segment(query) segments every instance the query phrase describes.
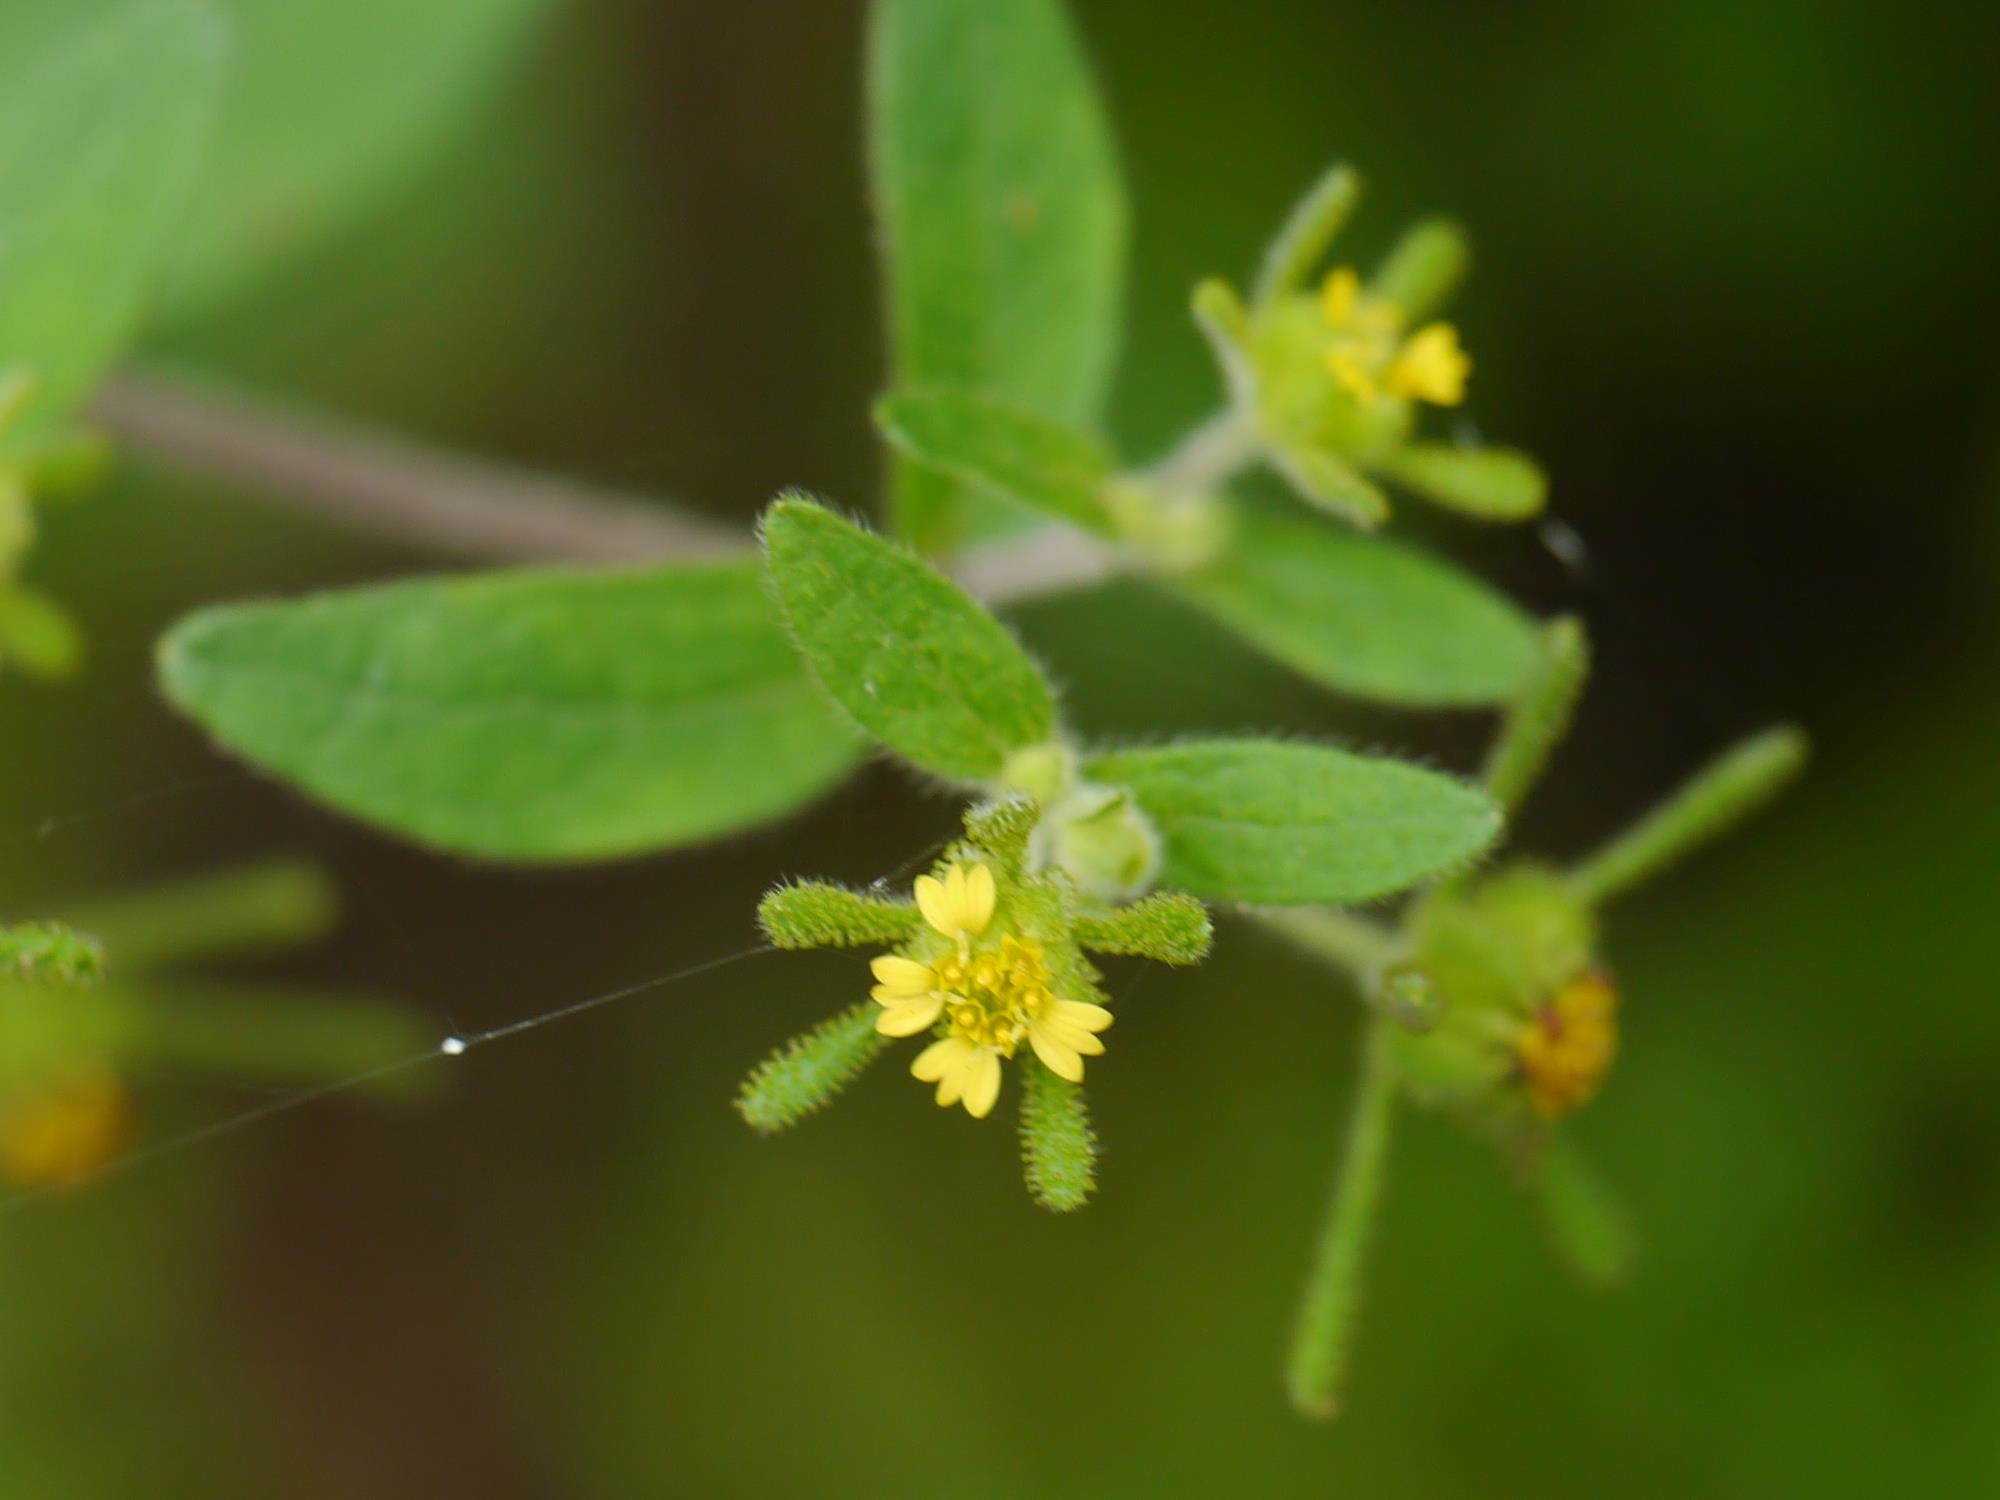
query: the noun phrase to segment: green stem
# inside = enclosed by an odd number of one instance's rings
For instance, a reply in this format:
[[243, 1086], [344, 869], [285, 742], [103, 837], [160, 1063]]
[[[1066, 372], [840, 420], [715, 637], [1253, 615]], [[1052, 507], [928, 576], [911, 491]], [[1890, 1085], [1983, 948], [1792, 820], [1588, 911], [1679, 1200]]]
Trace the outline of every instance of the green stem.
[[1348, 1355], [1359, 1298], [1363, 1259], [1380, 1196], [1396, 1098], [1388, 1028], [1379, 1023], [1370, 1027], [1354, 1109], [1345, 1142], [1343, 1156], [1298, 1317], [1287, 1373], [1288, 1390], [1294, 1407], [1306, 1417], [1323, 1420], [1337, 1415], [1343, 1394]]
[[1184, 436], [1169, 452], [1141, 476], [1152, 488], [1170, 495], [1200, 494], [1216, 489], [1250, 463], [1259, 449], [1253, 425], [1242, 410], [1233, 406], [1215, 414]]
[[1366, 992], [1373, 974], [1396, 956], [1397, 940], [1393, 932], [1375, 921], [1334, 908], [1312, 907], [1262, 907], [1246, 909], [1246, 916], [1291, 941], [1295, 946], [1348, 972]]
[[1572, 872], [1571, 881], [1583, 900], [1600, 905], [1645, 880], [1702, 844], [1721, 835], [1773, 797], [1802, 769], [1807, 751], [1806, 736], [1790, 726], [1769, 730], [1732, 748], [1693, 777], [1649, 815], [1611, 841]]
[[1581, 623], [1570, 616], [1551, 621], [1542, 631], [1539, 655], [1527, 681], [1508, 710], [1486, 764], [1482, 780], [1496, 802], [1510, 815], [1518, 808], [1541, 775], [1552, 752], [1567, 731], [1589, 669], [1589, 641]]

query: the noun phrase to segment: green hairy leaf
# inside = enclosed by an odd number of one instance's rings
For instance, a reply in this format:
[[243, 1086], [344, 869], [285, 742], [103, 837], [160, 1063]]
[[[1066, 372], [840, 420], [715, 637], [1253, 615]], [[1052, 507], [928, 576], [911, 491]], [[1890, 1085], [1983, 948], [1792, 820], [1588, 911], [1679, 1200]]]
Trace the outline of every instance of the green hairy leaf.
[[1114, 752], [1095, 758], [1088, 768], [1093, 779], [1131, 787], [1166, 843], [1161, 883], [1209, 900], [1271, 905], [1344, 904], [1383, 897], [1476, 858], [1493, 842], [1501, 825], [1501, 813], [1483, 793], [1451, 778], [1404, 763], [1305, 744], [1243, 740], [1194, 742]]
[[1489, 587], [1438, 559], [1392, 540], [1359, 534], [1275, 511], [1247, 510], [1234, 545], [1221, 562], [1172, 582], [1172, 589], [1261, 650], [1314, 680], [1359, 697], [1416, 707], [1477, 706], [1505, 702], [1516, 693], [1540, 657], [1538, 625]]
[[[886, 264], [893, 384], [900, 389], [939, 384], [973, 387], [1052, 419], [1093, 428], [1101, 416], [1120, 337], [1127, 213], [1111, 132], [1077, 36], [1059, 0], [878, 0], [870, 40], [870, 156]], [[947, 476], [904, 462], [895, 473], [893, 500], [898, 529], [928, 552], [950, 547], [974, 527], [968, 496]]]
[[1036, 1203], [1055, 1212], [1070, 1212], [1083, 1207], [1094, 1189], [1097, 1144], [1081, 1086], [1068, 1082], [1034, 1059], [1023, 1066], [1020, 1130], [1025, 1182]]
[[923, 923], [918, 909], [908, 901], [895, 901], [821, 882], [799, 882], [781, 886], [767, 893], [758, 904], [758, 923], [770, 943], [776, 948], [797, 950], [824, 947], [891, 946], [909, 939]]
[[960, 589], [902, 546], [875, 535], [811, 500], [789, 496], [772, 505], [762, 529], [769, 570], [784, 618], [816, 678], [862, 729], [914, 765], [948, 779], [979, 782], [996, 776], [1012, 752], [1050, 740], [1058, 716], [1051, 689], [1009, 631]]
[[883, 399], [877, 410], [878, 425], [893, 446], [931, 468], [988, 495], [1011, 501], [1093, 532], [1111, 536], [1116, 530], [1101, 497], [1104, 487], [1114, 476], [1114, 461], [1107, 447], [1089, 434], [965, 390], [929, 389]]
[[750, 563], [626, 572], [529, 571], [389, 585], [285, 603], [229, 607], [198, 613], [171, 633], [160, 649], [161, 680], [170, 698], [233, 750], [347, 814], [437, 848], [509, 861], [599, 859], [688, 844], [775, 819], [817, 796], [853, 766], [858, 747], [801, 671]]
[[158, 267], [181, 226], [220, 87], [224, 35], [211, 9], [192, 0], [133, 0], [111, 5], [35, 0], [0, 22], [0, 373], [24, 371], [35, 380], [34, 392], [0, 444], [12, 452], [44, 436], [74, 410], [133, 334]]
[[175, 287], [175, 310], [199, 310], [354, 220], [420, 173], [469, 119], [552, 2], [546, 0], [220, 0], [232, 30], [231, 79], [211, 172], [192, 222], [183, 273]]
[[753, 1128], [767, 1134], [790, 1126], [825, 1106], [854, 1081], [890, 1042], [874, 1029], [880, 1007], [865, 1000], [789, 1041], [754, 1069], [742, 1085], [737, 1102], [738, 1111]]

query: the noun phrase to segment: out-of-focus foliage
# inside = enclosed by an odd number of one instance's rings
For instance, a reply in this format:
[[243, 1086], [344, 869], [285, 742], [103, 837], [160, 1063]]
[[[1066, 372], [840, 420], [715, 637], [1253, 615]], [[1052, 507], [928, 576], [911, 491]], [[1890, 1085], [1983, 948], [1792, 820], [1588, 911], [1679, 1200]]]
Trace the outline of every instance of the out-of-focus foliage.
[[[448, 1113], [378, 1120], [333, 1105], [181, 1156], [73, 1203], [9, 1216], [0, 1263], [0, 1444], [8, 1484], [38, 1497], [247, 1496], [1002, 1495], [1855, 1496], [1995, 1487], [1990, 1394], [2000, 1380], [2000, 981], [1980, 902], [1999, 837], [1993, 376], [1995, 207], [1968, 190], [1996, 150], [1987, 7], [1651, 1], [1596, 10], [1084, 2], [1080, 24], [1109, 81], [1144, 234], [1116, 432], [1147, 453], [1213, 399], [1213, 376], [1184, 322], [1189, 280], [1231, 268], [1331, 148], [1369, 164], [1378, 196], [1355, 238], [1448, 204], [1480, 229], [1474, 418], [1544, 457], [1590, 565], [1567, 578], [1521, 537], [1460, 544], [1538, 607], [1591, 612], [1601, 690], [1559, 767], [1566, 793], [1524, 811], [1524, 839], [1569, 854], [1756, 715], [1786, 707], [1813, 725], [1824, 751], [1798, 798], [1689, 880], [1669, 879], [1621, 913], [1611, 953], [1630, 1000], [1619, 1078], [1578, 1127], [1644, 1240], [1623, 1292], [1585, 1298], [1550, 1264], [1530, 1213], [1455, 1134], [1417, 1118], [1399, 1136], [1358, 1388], [1337, 1432], [1303, 1428], [1284, 1410], [1271, 1368], [1313, 1211], [1296, 1184], [1329, 1170], [1347, 1105], [1352, 1001], [1271, 942], [1225, 930], [1226, 967], [1148, 978], [1129, 996], [1131, 1067], [1093, 1092], [1118, 1147], [1090, 1214], [1054, 1224], [1021, 1200], [1007, 1156], [964, 1131], [910, 1131], [902, 1081], [870, 1078], [807, 1132], [752, 1140], [714, 1082], [822, 1009], [845, 960], [762, 958], [480, 1056]], [[268, 282], [258, 315], [179, 330], [173, 350], [499, 452], [701, 492], [746, 519], [779, 483], [868, 496], [876, 316], [855, 189], [857, 14], [840, 5], [670, 6], [572, 6], [511, 93], [359, 234]], [[150, 641], [168, 620], [215, 598], [323, 587], [426, 565], [137, 469], [44, 538], [49, 585], [84, 608], [97, 666], [70, 699], [6, 684], [0, 752], [0, 886], [9, 907], [291, 835], [341, 868], [354, 935], [308, 973], [422, 995], [465, 1025], [491, 1023], [733, 948], [775, 862], [865, 883], [950, 827], [894, 777], [869, 777], [793, 830], [624, 871], [520, 877], [416, 858], [216, 769], [203, 743], [146, 700]], [[1130, 589], [1027, 611], [1020, 625], [1092, 736], [1227, 725], [1418, 745], [1401, 721], [1334, 704], [1192, 615]], [[1421, 746], [1467, 769], [1483, 737], [1468, 723]], [[1072, 1426], [1048, 1419], [1052, 1363], [1089, 1408]], [[1005, 1284], [968, 1290], [965, 1265], [1005, 1264]]]

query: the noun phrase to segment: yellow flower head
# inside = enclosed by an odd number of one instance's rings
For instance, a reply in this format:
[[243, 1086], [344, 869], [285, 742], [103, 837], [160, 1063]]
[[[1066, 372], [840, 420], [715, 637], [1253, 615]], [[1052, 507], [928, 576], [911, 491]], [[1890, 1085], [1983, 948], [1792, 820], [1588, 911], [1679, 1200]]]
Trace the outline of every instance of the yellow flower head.
[[[989, 865], [954, 861], [941, 878], [925, 875], [915, 882], [914, 895], [930, 931], [951, 944], [926, 959], [909, 952], [881, 956], [872, 961], [873, 999], [883, 1008], [874, 1025], [882, 1035], [905, 1038], [936, 1027], [943, 1033], [915, 1059], [910, 1072], [919, 1080], [936, 1085], [936, 1100], [942, 1108], [962, 1103], [971, 1116], [982, 1119], [993, 1110], [1001, 1087], [1001, 1061], [1013, 1058], [1024, 1038], [1044, 1065], [1072, 1083], [1083, 1077], [1083, 1058], [1105, 1051], [1098, 1035], [1110, 1026], [1113, 1016], [1104, 1006], [1060, 998], [1054, 993], [1044, 945], [1035, 938], [996, 930], [997, 887]], [[924, 933], [910, 946], [914, 949], [937, 948], [936, 938]]]
[[1445, 406], [1461, 404], [1472, 363], [1459, 346], [1455, 329], [1450, 323], [1433, 322], [1402, 339], [1403, 312], [1395, 303], [1365, 295], [1355, 269], [1344, 265], [1330, 272], [1321, 286], [1321, 310], [1331, 337], [1323, 359], [1337, 382], [1360, 406], [1372, 406], [1384, 395]]
[[120, 1080], [107, 1070], [91, 1069], [25, 1091], [0, 1103], [0, 1174], [19, 1186], [32, 1188], [69, 1185], [78, 1181], [109, 1161], [126, 1137], [129, 1114], [128, 1096]]
[[1544, 1119], [1553, 1119], [1586, 1103], [1599, 1090], [1615, 1059], [1618, 1041], [1617, 992], [1607, 976], [1592, 971], [1567, 983], [1523, 1025], [1515, 1040], [1515, 1058], [1531, 1105]]

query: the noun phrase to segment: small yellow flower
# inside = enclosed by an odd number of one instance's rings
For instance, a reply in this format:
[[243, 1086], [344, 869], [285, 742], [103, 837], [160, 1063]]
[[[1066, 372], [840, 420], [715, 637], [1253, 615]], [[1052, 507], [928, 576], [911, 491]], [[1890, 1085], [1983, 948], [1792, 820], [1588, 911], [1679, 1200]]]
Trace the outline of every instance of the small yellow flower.
[[1334, 337], [1325, 351], [1325, 365], [1342, 388], [1361, 406], [1371, 406], [1385, 394], [1445, 406], [1461, 404], [1472, 363], [1459, 346], [1455, 328], [1449, 323], [1433, 322], [1402, 339], [1403, 312], [1396, 304], [1364, 295], [1355, 269], [1344, 265], [1329, 272], [1321, 287], [1321, 305], [1324, 321]]
[[0, 1105], [0, 1175], [23, 1187], [49, 1187], [73, 1184], [108, 1162], [126, 1137], [129, 1114], [128, 1096], [120, 1080], [107, 1070], [93, 1069], [27, 1090]]
[[1564, 986], [1522, 1027], [1515, 1044], [1515, 1058], [1532, 1107], [1545, 1119], [1552, 1119], [1583, 1105], [1599, 1090], [1615, 1059], [1618, 1041], [1617, 992], [1608, 978], [1600, 973], [1587, 973]]
[[892, 1037], [912, 1036], [942, 1022], [945, 1034], [917, 1056], [910, 1071], [918, 1080], [935, 1084], [940, 1107], [962, 1104], [975, 1119], [991, 1113], [1000, 1093], [1002, 1060], [1012, 1059], [1024, 1038], [1043, 1063], [1065, 1080], [1081, 1081], [1084, 1057], [1104, 1053], [1099, 1035], [1113, 1022], [1110, 1011], [1099, 1005], [1059, 998], [1053, 991], [1044, 948], [1038, 940], [1008, 933], [991, 942], [998, 893], [991, 870], [986, 865], [953, 863], [941, 879], [926, 875], [915, 881], [915, 899], [929, 927], [954, 945], [928, 963], [906, 954], [887, 954], [872, 960], [873, 999], [884, 1008], [875, 1023], [877, 1032]]

